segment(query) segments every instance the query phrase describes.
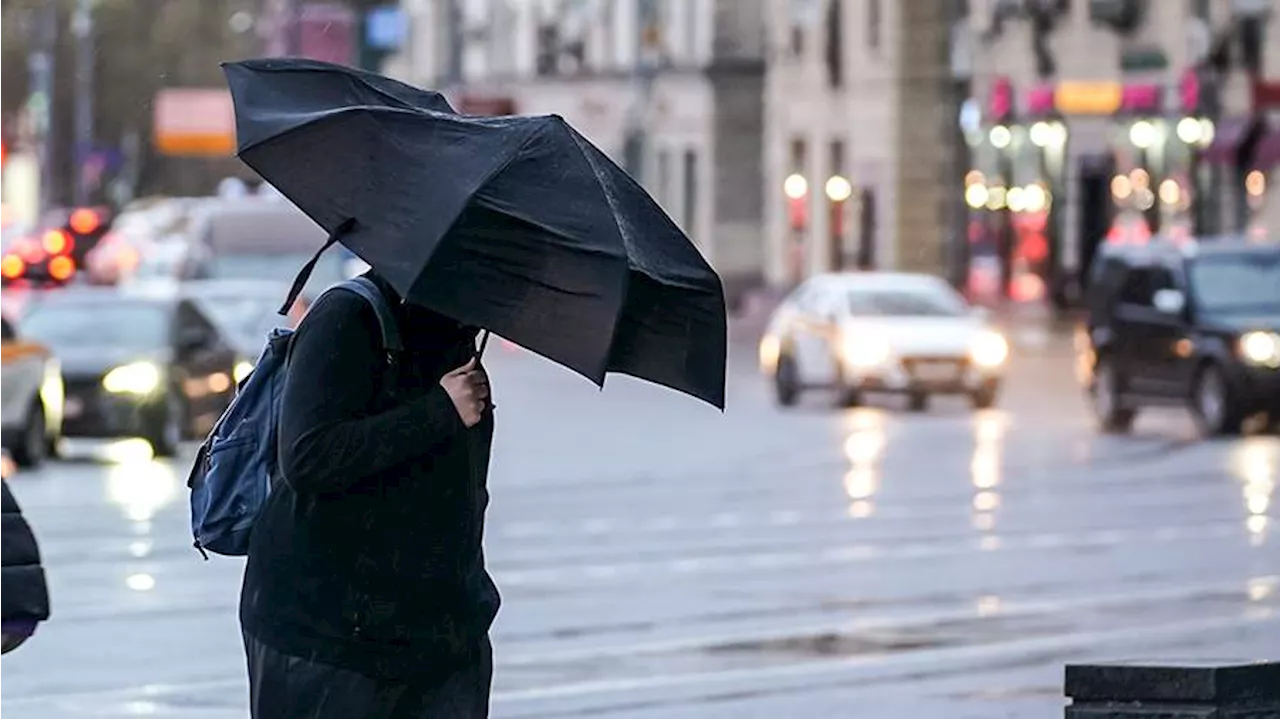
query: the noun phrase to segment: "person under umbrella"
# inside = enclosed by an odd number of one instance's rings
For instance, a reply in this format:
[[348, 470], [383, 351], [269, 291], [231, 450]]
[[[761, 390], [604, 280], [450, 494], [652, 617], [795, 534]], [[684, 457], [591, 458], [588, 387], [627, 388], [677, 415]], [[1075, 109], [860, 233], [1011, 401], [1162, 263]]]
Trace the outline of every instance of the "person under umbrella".
[[[400, 311], [414, 375], [397, 384], [392, 399], [379, 399], [376, 317], [355, 298], [325, 293], [299, 324], [287, 377], [280, 431], [285, 491], [273, 493], [253, 532], [241, 607], [255, 717], [486, 717], [492, 657], [486, 633], [500, 604], [480, 551], [493, 414], [488, 382], [473, 344], [479, 327], [539, 353], [602, 385], [608, 372], [626, 373], [688, 394], [724, 410], [726, 321], [722, 282], [693, 244], [635, 181], [557, 116], [477, 118], [459, 116], [441, 96], [371, 73], [309, 60], [271, 59], [224, 64], [236, 111], [238, 156], [331, 234], [323, 250], [338, 241], [372, 267], [368, 274]], [[296, 279], [286, 309], [306, 282], [307, 270]]]
[[324, 292], [304, 316], [293, 339], [280, 416], [280, 471], [282, 476], [255, 522], [241, 597], [240, 614], [248, 662], [253, 718], [487, 717], [492, 661], [487, 633], [499, 607], [499, 595], [484, 566], [481, 542], [487, 497], [486, 480], [493, 429], [487, 375], [475, 357], [475, 330], [422, 307], [404, 303], [384, 280], [368, 272], [395, 314], [404, 350], [389, 381], [376, 313], [366, 301], [346, 291]]
[[0, 655], [17, 649], [35, 633], [37, 624], [49, 618], [49, 589], [45, 582], [45, 573], [40, 564], [40, 550], [36, 544], [36, 538], [22, 513], [6, 479], [13, 470], [13, 464], [6, 453], [0, 456]]

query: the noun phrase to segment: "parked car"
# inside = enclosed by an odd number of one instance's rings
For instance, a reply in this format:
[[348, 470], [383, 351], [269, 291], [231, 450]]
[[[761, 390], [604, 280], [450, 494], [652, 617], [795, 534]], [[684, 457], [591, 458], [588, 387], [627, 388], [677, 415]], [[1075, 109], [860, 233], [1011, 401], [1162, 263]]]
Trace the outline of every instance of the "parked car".
[[20, 337], [9, 317], [0, 318], [2, 329], [2, 363], [0, 401], [3, 407], [3, 444], [18, 465], [33, 468], [56, 451], [62, 430], [64, 391], [59, 361], [46, 345]]
[[148, 440], [160, 456], [173, 456], [183, 439], [206, 434], [234, 396], [233, 372], [237, 356], [234, 346], [194, 302], [174, 292], [133, 292], [102, 288], [72, 288], [56, 293], [46, 293], [29, 303], [23, 323], [27, 333], [52, 347], [62, 359], [66, 390], [63, 429], [65, 436], [104, 438], [139, 436]]
[[929, 275], [902, 273], [841, 273], [815, 276], [800, 286], [776, 309], [760, 345], [760, 369], [772, 380], [777, 400], [783, 406], [794, 404], [806, 389], [836, 389], [845, 405], [858, 405], [867, 393], [887, 392], [906, 395], [913, 410], [925, 410], [932, 394], [966, 394], [977, 409], [994, 405], [1010, 349], [1003, 335], [988, 327], [983, 312], [970, 306], [961, 295], [941, 279]]
[[1280, 418], [1280, 245], [1223, 239], [1192, 243], [1110, 247], [1095, 260], [1087, 301], [1088, 317], [1077, 336], [1077, 367], [1101, 428], [1108, 432], [1127, 432], [1141, 408], [1156, 405], [1188, 406], [1203, 435], [1239, 433], [1246, 418], [1263, 411]]

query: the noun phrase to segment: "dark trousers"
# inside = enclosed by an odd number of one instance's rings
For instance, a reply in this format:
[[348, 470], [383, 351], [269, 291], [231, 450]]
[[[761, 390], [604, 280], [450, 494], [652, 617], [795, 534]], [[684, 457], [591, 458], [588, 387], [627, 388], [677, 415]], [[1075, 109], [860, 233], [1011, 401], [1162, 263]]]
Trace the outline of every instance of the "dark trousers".
[[476, 663], [443, 679], [426, 682], [393, 682], [376, 679], [356, 672], [282, 653], [245, 634], [244, 638], [249, 672], [251, 716], [257, 719], [487, 719], [492, 672], [492, 649], [487, 639]]

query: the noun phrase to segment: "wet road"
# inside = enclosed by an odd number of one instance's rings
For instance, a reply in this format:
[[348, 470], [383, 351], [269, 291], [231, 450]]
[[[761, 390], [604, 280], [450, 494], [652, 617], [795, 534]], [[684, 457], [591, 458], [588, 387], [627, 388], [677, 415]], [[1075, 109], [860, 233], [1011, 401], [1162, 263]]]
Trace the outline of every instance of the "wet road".
[[[1061, 667], [1066, 661], [1136, 658], [1275, 658], [1280, 640], [1280, 543], [1271, 502], [1280, 466], [1280, 440], [1268, 436], [1200, 444], [1186, 418], [1175, 412], [1146, 415], [1131, 438], [1098, 438], [1071, 383], [1065, 355], [1024, 357], [998, 410], [973, 414], [963, 404], [938, 401], [928, 414], [910, 414], [893, 404], [845, 411], [818, 398], [793, 412], [778, 412], [744, 357], [733, 362], [727, 415], [635, 382], [616, 379], [603, 397], [581, 380], [524, 355], [496, 352], [491, 363], [499, 416], [488, 555], [506, 602], [494, 632], [498, 658], [493, 715], [500, 717], [602, 716], [617, 719], [812, 716], [959, 717], [1046, 717], [1060, 713]], [[8, 719], [134, 716], [243, 717], [246, 698], [234, 609], [241, 563], [221, 557], [203, 563], [189, 545], [183, 465], [146, 461], [145, 449], [127, 444], [88, 448], [94, 456], [15, 478], [12, 485], [42, 539], [57, 616], [30, 643], [4, 660], [4, 702]]]

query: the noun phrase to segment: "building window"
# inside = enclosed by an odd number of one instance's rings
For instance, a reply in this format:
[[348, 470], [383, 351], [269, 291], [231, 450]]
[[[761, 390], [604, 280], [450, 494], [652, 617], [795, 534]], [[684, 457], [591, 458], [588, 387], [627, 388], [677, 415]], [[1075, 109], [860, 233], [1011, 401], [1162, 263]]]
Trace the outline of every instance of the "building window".
[[826, 51], [825, 56], [828, 84], [830, 88], [840, 88], [843, 83], [844, 55], [843, 36], [843, 0], [830, 0], [828, 7], [826, 21]]
[[875, 50], [879, 50], [881, 42], [882, 7], [880, 0], [867, 0], [867, 44], [870, 49]]
[[684, 195], [683, 209], [684, 227], [687, 233], [692, 235], [695, 231], [697, 207], [697, 154], [695, 150], [689, 149], [684, 152], [683, 161], [683, 180], [682, 184]]

